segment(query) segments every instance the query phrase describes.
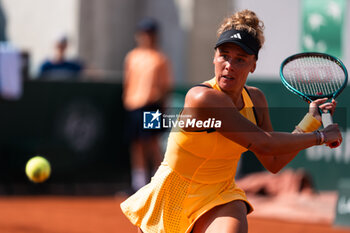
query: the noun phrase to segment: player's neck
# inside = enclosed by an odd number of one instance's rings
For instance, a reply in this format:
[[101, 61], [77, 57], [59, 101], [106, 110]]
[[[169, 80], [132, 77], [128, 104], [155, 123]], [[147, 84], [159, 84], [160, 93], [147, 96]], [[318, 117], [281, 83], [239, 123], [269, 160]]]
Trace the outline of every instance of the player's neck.
[[242, 90], [241, 92], [227, 93], [226, 91], [226, 93], [231, 99], [234, 104], [237, 108], [239, 110], [240, 110], [244, 107], [244, 103], [242, 94]]

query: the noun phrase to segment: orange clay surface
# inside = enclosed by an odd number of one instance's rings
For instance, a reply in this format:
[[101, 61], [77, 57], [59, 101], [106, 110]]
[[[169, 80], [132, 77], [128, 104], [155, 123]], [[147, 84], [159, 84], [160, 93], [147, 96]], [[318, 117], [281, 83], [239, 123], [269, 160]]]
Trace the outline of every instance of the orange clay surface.
[[[103, 233], [136, 233], [137, 229], [129, 223], [120, 211], [119, 204], [126, 198], [121, 196], [111, 197], [78, 197], [56, 196], [0, 196], [0, 232], [3, 233]], [[350, 232], [350, 228], [343, 228], [333, 227], [331, 221], [332, 216], [319, 216], [313, 221], [306, 221], [304, 217], [300, 218], [295, 216], [291, 219], [286, 218], [281, 218], [270, 213], [264, 217], [261, 209], [254, 214], [248, 216], [249, 225], [249, 233], [300, 233], [341, 233]], [[264, 201], [260, 200], [252, 200], [253, 204], [256, 202], [256, 208], [264, 208]]]

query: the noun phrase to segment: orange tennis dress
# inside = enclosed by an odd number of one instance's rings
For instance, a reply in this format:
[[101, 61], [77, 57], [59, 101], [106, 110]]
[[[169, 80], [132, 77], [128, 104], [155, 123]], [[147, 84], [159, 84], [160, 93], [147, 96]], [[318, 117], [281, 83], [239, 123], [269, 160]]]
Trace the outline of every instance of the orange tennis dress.
[[[247, 149], [232, 141], [226, 138], [216, 131], [212, 132], [186, 132], [182, 130], [173, 130], [169, 135], [167, 148], [164, 159], [156, 173], [152, 178], [151, 182], [131, 196], [121, 204], [122, 211], [133, 224], [141, 228], [144, 233], [190, 233], [197, 219], [209, 210], [216, 206], [224, 204], [236, 200], [242, 200], [247, 203], [249, 213], [254, 209], [247, 200], [246, 196], [243, 190], [236, 186], [234, 177], [236, 172], [238, 162], [242, 153], [248, 150]], [[244, 104], [244, 108], [239, 112], [244, 116], [251, 121], [256, 124], [252, 102], [246, 90], [244, 88], [242, 94]], [[221, 91], [214, 79], [205, 82], [212, 86], [216, 90]]]

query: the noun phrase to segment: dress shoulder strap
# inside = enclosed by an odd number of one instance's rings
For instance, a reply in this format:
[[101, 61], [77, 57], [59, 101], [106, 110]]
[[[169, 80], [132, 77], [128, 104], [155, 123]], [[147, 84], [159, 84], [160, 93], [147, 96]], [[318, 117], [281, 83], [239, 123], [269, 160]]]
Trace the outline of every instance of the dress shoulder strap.
[[[245, 86], [244, 85], [244, 89], [249, 98], [246, 98], [248, 97], [243, 95], [243, 96], [245, 103], [247, 106], [245, 107], [249, 107], [252, 108], [256, 124], [258, 125], [258, 119], [256, 109], [252, 101], [251, 94], [249, 92], [247, 87]], [[243, 92], [241, 93], [243, 94]]]
[[213, 87], [203, 84], [196, 84], [198, 85], [194, 85], [193, 87], [198, 87], [196, 86], [204, 87], [211, 88]]

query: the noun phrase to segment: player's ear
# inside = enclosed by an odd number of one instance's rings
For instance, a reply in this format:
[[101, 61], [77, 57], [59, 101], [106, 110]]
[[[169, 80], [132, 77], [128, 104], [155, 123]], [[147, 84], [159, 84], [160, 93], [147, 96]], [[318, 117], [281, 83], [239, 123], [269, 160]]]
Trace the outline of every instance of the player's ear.
[[256, 62], [254, 62], [254, 64], [250, 71], [252, 73], [255, 71], [256, 67]]

